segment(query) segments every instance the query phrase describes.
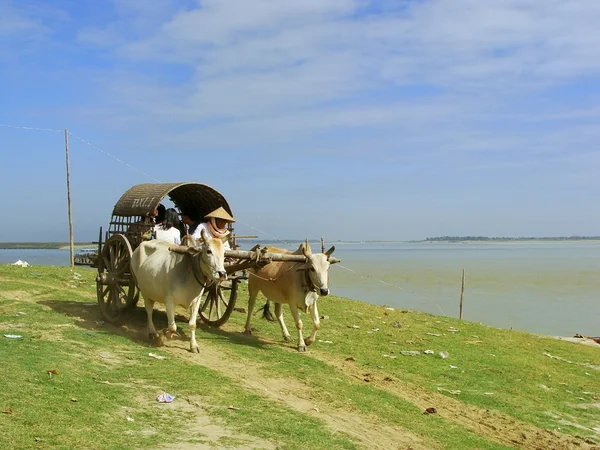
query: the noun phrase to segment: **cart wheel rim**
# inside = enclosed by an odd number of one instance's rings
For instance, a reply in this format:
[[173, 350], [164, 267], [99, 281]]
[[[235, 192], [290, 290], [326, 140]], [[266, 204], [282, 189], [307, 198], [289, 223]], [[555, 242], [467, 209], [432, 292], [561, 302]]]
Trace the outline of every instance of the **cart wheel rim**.
[[230, 287], [219, 285], [210, 286], [207, 290], [206, 297], [201, 306], [199, 311], [199, 315], [202, 321], [212, 327], [218, 327], [224, 324], [229, 318], [235, 306], [237, 295], [238, 279], [232, 279]]
[[99, 257], [97, 292], [98, 301], [103, 315], [109, 321], [116, 321], [123, 312], [135, 306], [139, 298], [139, 293], [133, 276], [130, 270], [130, 265], [132, 250], [130, 243], [125, 236], [118, 234], [112, 236], [105, 244]]

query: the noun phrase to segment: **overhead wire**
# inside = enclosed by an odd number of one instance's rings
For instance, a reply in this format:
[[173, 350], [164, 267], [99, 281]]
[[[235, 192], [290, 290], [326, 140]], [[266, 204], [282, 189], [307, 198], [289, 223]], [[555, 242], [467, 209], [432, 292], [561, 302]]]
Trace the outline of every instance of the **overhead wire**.
[[[158, 183], [162, 182], [147, 173], [137, 168], [82, 138], [72, 133], [67, 131], [68, 135], [95, 150], [109, 157], [130, 169], [143, 175]], [[336, 266], [356, 274], [362, 279], [378, 282], [387, 286], [407, 292], [419, 297], [432, 301], [434, 301], [434, 299], [385, 281], [380, 279], [374, 278], [368, 275], [363, 275], [352, 269], [337, 263]], [[66, 130], [61, 130], [49, 128], [44, 128], [25, 126], [20, 126], [5, 124], [0, 124], [0, 127], [32, 131], [52, 132], [57, 133], [62, 133]], [[272, 238], [277, 241], [290, 245], [290, 242], [279, 238], [269, 233], [237, 219], [237, 222], [253, 230]], [[445, 316], [445, 314], [441, 307], [436, 302], [436, 305]]]

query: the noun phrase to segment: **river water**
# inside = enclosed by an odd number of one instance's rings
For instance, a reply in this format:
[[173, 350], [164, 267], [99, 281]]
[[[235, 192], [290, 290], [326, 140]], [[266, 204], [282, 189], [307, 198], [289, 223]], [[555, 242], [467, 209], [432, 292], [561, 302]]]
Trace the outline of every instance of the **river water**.
[[[600, 335], [600, 243], [551, 242], [547, 243], [474, 244], [405, 243], [393, 244], [337, 244], [334, 255], [342, 259], [342, 263], [333, 266], [330, 271], [330, 282], [332, 294], [376, 304], [421, 311], [458, 318], [462, 270], [466, 273], [463, 313], [463, 319], [503, 328], [510, 328], [545, 334], [571, 336], [576, 333], [594, 336]], [[21, 259], [33, 265], [68, 265], [69, 250], [0, 250], [0, 263], [11, 263]], [[287, 248], [297, 248], [291, 243]]]

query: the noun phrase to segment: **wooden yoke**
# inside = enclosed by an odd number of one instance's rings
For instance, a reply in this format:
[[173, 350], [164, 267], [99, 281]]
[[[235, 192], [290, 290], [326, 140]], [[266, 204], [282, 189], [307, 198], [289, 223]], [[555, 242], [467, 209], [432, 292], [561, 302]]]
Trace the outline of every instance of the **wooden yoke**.
[[[225, 250], [225, 258], [232, 258], [246, 261], [226, 267], [227, 272], [230, 273], [248, 268], [258, 267], [262, 267], [274, 261], [281, 262], [291, 262], [304, 263], [308, 260], [304, 255], [286, 254], [268, 252], [266, 247], [265, 248], [248, 251], [234, 250]], [[339, 259], [331, 257], [328, 261], [332, 264], [342, 262]]]

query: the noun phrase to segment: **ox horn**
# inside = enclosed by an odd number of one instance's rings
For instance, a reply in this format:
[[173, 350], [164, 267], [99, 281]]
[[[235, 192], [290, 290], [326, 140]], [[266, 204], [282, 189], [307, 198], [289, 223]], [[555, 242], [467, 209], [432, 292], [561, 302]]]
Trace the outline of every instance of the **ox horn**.
[[322, 253], [325, 253], [325, 246], [324, 239], [325, 238], [321, 237], [321, 247]]
[[[323, 251], [327, 257], [328, 261], [329, 260], [331, 255], [335, 250], [335, 246], [332, 246], [327, 252]], [[324, 247], [323, 248], [324, 250]]]
[[310, 246], [309, 248], [308, 238], [306, 238], [305, 241], [305, 245], [303, 249], [302, 250], [302, 254], [303, 252], [304, 256], [308, 258], [311, 253]]

